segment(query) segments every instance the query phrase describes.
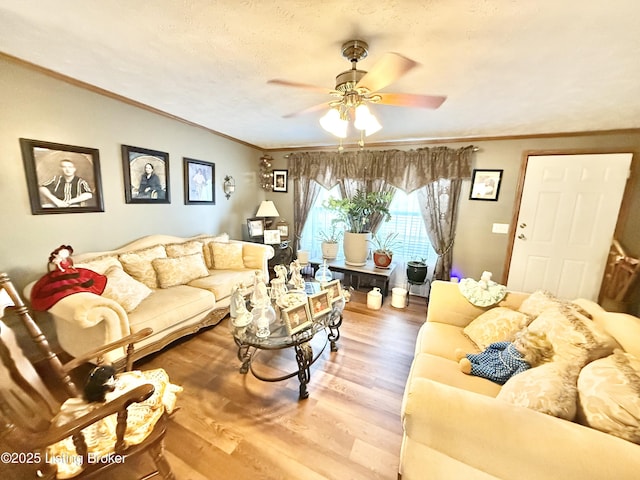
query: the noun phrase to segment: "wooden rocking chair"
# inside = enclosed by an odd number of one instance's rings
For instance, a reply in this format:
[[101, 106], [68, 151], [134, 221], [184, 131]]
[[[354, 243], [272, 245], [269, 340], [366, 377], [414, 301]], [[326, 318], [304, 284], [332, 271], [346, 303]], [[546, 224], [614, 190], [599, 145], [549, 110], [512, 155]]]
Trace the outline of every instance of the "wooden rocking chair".
[[[82, 462], [83, 468], [74, 478], [98, 478], [104, 470], [120, 465], [125, 468], [129, 458], [144, 452], [150, 453], [157, 470], [144, 478], [159, 475], [166, 479], [175, 478], [163, 453], [163, 444], [167, 420], [166, 411], [155, 425], [152, 432], [139, 444], [128, 446], [124, 435], [127, 427], [127, 406], [137, 402], [143, 402], [153, 394], [155, 388], [150, 384], [141, 385], [111, 401], [103, 403], [88, 413], [58, 427], [51, 421], [59, 412], [61, 403], [51, 392], [64, 393], [68, 399], [77, 395], [77, 390], [69, 375], [70, 370], [117, 348], [127, 347], [128, 357], [133, 354], [133, 343], [151, 334], [151, 329], [147, 329], [91, 352], [64, 365], [52, 351], [6, 274], [0, 274], [0, 444], [3, 455], [0, 470], [0, 478], [56, 478], [57, 469], [55, 464], [47, 462], [47, 447], [71, 436], [77, 453], [75, 461]], [[50, 391], [16, 342], [15, 334], [2, 320], [6, 306], [15, 306], [17, 312], [41, 350], [45, 353], [59, 387]], [[117, 414], [116, 440], [113, 449], [113, 455], [98, 461], [91, 457], [82, 430], [113, 414]], [[127, 364], [130, 369], [132, 362], [127, 358]], [[6, 472], [11, 468], [17, 468], [12, 472]]]

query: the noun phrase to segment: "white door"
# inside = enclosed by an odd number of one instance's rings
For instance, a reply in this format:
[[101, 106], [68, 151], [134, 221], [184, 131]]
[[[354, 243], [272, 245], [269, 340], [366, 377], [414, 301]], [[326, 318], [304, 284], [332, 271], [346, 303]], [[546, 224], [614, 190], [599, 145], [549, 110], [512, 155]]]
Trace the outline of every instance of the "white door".
[[585, 298], [596, 300], [598, 295], [607, 258], [629, 170], [632, 154], [600, 154], [529, 156], [527, 164], [510, 265], [507, 285], [509, 289], [527, 292], [543, 289], [563, 298]]

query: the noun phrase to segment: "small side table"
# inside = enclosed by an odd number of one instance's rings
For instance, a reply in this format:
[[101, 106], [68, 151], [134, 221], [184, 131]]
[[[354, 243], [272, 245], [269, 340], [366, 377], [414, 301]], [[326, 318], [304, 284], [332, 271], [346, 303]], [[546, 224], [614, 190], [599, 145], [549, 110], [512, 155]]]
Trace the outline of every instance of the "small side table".
[[293, 260], [293, 249], [289, 241], [285, 241], [278, 244], [273, 244], [272, 246], [274, 249], [275, 253], [273, 258], [269, 259], [268, 264], [270, 271], [277, 265], [282, 264], [288, 267]]

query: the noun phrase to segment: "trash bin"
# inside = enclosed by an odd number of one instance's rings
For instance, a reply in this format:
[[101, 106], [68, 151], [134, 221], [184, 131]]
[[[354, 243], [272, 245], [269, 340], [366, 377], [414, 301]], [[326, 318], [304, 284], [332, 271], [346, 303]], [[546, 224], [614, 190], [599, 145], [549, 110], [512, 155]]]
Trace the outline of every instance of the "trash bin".
[[396, 287], [392, 289], [392, 299], [391, 306], [398, 308], [405, 308], [406, 304], [407, 290], [403, 288]]

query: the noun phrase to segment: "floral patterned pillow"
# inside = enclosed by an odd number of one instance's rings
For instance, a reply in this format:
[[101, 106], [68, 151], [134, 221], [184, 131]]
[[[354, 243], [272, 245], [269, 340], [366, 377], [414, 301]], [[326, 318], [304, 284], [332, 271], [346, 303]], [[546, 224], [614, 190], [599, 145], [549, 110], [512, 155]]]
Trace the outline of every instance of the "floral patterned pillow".
[[170, 244], [165, 245], [166, 252], [168, 257], [177, 257], [199, 253], [203, 253], [203, 243], [198, 241], [187, 241], [189, 242]]
[[141, 250], [120, 254], [119, 259], [127, 273], [137, 280], [145, 284], [150, 288], [157, 288], [158, 284], [156, 274], [151, 262], [155, 259], [167, 257], [164, 245], [156, 245], [156, 246]]
[[142, 283], [136, 280], [130, 276], [119, 267], [111, 266], [105, 273], [107, 280], [106, 286], [102, 296], [112, 299], [121, 305], [126, 312], [131, 312], [146, 298], [152, 293], [152, 290]]
[[209, 245], [213, 260], [214, 269], [218, 270], [237, 269], [241, 269], [245, 268], [243, 258], [243, 245], [240, 243], [227, 243], [211, 242]]
[[492, 343], [500, 341], [513, 341], [515, 334], [530, 323], [531, 317], [525, 314], [506, 307], [495, 307], [480, 315], [464, 328], [464, 334], [477, 345], [480, 350], [483, 350]]
[[512, 377], [504, 384], [496, 398], [503, 401], [567, 420], [573, 420], [577, 410], [577, 389], [576, 385], [581, 365], [564, 362], [552, 362], [543, 364], [537, 367], [527, 370]]
[[635, 443], [640, 444], [640, 359], [620, 350], [616, 350], [613, 355], [594, 361], [583, 368], [578, 379], [579, 408], [578, 419], [580, 423]]
[[204, 277], [209, 275], [201, 253], [172, 258], [159, 258], [152, 261], [152, 264], [157, 274], [158, 282], [161, 288], [167, 288], [178, 285], [182, 285], [198, 278]]

